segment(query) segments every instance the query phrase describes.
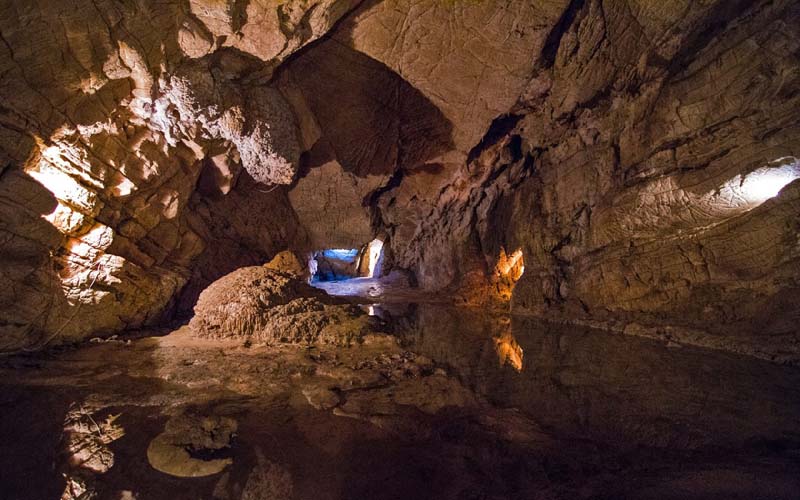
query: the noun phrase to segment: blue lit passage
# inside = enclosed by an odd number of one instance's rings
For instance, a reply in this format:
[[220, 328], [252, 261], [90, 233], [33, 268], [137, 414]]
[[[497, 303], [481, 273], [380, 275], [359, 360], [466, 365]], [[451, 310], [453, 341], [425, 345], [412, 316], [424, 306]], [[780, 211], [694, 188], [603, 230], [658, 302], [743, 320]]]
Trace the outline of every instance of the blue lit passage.
[[312, 274], [312, 281], [336, 281], [353, 278], [358, 276], [359, 257], [360, 249], [325, 249], [315, 252], [309, 264]]
[[342, 248], [319, 249], [311, 254], [309, 261], [309, 268], [312, 282], [338, 281], [356, 278], [376, 278], [382, 275], [383, 249], [383, 241], [377, 238], [361, 247], [352, 249]]
[[354, 262], [359, 253], [359, 249], [327, 249], [322, 252], [323, 256], [330, 259], [335, 259], [348, 262]]

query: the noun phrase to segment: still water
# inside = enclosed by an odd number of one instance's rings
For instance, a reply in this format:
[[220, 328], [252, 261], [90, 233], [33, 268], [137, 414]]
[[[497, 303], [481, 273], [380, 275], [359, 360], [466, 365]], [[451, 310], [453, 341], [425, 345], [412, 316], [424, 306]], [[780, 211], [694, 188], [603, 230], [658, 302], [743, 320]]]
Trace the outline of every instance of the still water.
[[[392, 499], [743, 498], [797, 498], [800, 491], [800, 370], [727, 353], [691, 348], [672, 348], [652, 340], [432, 303], [412, 303], [401, 293], [386, 301], [360, 300], [385, 334], [350, 348], [326, 346], [252, 346], [194, 339], [184, 328], [160, 337], [139, 333], [137, 337], [0, 360], [0, 498], [58, 499], [70, 484], [85, 484], [90, 496], [71, 498], [208, 499], [268, 498], [323, 499]], [[188, 429], [175, 447], [188, 460], [221, 463], [219, 470], [204, 477], [178, 477], [156, 470], [148, 458], [152, 442], [173, 426], [201, 418], [208, 432]], [[207, 423], [223, 418], [237, 422], [229, 446], [212, 452], [192, 449], [198, 433], [207, 441], [216, 431]], [[79, 435], [101, 451], [106, 463], [93, 469], [77, 462], [68, 444]], [[363, 295], [376, 285], [366, 281], [346, 284]], [[67, 425], [68, 415], [84, 418], [86, 425]], [[182, 470], [178, 459], [168, 467]]]

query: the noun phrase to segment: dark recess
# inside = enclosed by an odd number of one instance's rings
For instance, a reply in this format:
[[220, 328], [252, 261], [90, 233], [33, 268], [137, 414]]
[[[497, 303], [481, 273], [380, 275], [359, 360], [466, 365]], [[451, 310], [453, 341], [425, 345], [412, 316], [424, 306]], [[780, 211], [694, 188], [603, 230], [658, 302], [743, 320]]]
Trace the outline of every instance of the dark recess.
[[486, 133], [479, 143], [469, 151], [467, 162], [468, 164], [475, 160], [485, 150], [489, 147], [495, 144], [513, 130], [524, 115], [512, 114], [504, 114], [494, 120]]
[[560, 18], [547, 37], [541, 53], [541, 67], [546, 69], [554, 66], [555, 60], [562, 37], [574, 22], [578, 12], [583, 8], [586, 0], [571, 0], [569, 4]]

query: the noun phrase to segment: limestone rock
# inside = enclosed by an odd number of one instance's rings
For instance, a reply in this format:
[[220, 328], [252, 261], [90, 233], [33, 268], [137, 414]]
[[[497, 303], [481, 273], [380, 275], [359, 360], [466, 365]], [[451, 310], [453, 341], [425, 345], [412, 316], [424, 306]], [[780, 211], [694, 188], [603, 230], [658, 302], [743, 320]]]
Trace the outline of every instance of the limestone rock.
[[307, 176], [299, 180], [295, 187], [289, 193], [289, 198], [300, 223], [307, 229], [309, 249], [340, 248], [355, 248], [371, 240], [373, 236], [369, 209], [362, 202], [365, 196], [380, 186], [385, 177], [373, 176], [363, 179], [344, 171], [341, 165], [334, 161], [312, 170]]
[[293, 274], [302, 278], [307, 274], [307, 266], [303, 265], [298, 258], [293, 252], [287, 250], [279, 253], [268, 263], [264, 265], [269, 269]]
[[[494, 119], [464, 165], [456, 166], [433, 192], [407, 181], [383, 193], [378, 203], [397, 264], [414, 270], [421, 285], [446, 291], [491, 289], [497, 265], [510, 250], [522, 250], [525, 271], [513, 289], [512, 306], [516, 311], [569, 320], [592, 318], [608, 325], [640, 322], [651, 328], [692, 329], [692, 343], [785, 361], [787, 352], [798, 352], [797, 299], [796, 204], [798, 123], [787, 110], [798, 107], [797, 94], [784, 91], [797, 85], [796, 73], [787, 69], [798, 59], [798, 32], [785, 21], [800, 14], [793, 3], [693, 5], [680, 12], [671, 5], [639, 6], [629, 12], [597, 2], [570, 2], [559, 22], [551, 26], [520, 99]], [[404, 200], [422, 200], [427, 209], [410, 224], [401, 223], [410, 213]], [[769, 195], [755, 188], [773, 178]], [[765, 75], [787, 75], [780, 81]]]
[[[196, 297], [196, 290], [233, 268], [208, 271], [203, 262], [227, 253], [222, 261], [241, 266], [265, 261], [295, 238], [291, 229], [263, 228], [249, 245], [219, 245], [226, 233], [253, 233], [246, 224], [231, 223], [228, 205], [238, 205], [237, 211], [263, 213], [265, 204], [279, 211], [291, 210], [284, 198], [265, 195], [251, 185], [291, 183], [301, 154], [294, 113], [276, 87], [241, 83], [248, 74], [265, 79], [283, 59], [327, 30], [353, 6], [350, 1], [290, 2], [278, 6], [253, 1], [244, 11], [239, 2], [192, 1], [185, 5], [148, 1], [133, 5], [81, 0], [68, 6], [57, 2], [0, 7], [0, 70], [4, 75], [0, 91], [5, 103], [0, 121], [0, 189], [3, 199], [3, 263], [0, 329], [0, 350], [31, 349], [156, 322], [172, 312], [173, 299], [180, 293], [179, 311]], [[194, 198], [214, 198], [241, 189], [232, 202], [189, 202]], [[274, 21], [275, 30], [262, 29], [266, 19]]]
[[212, 338], [232, 338], [262, 343], [288, 342], [293, 343], [319, 343], [347, 345], [359, 340], [369, 329], [368, 319], [357, 307], [342, 304], [304, 282], [295, 275], [259, 266], [239, 269], [215, 282], [200, 295], [190, 327], [199, 335]]
[[381, 62], [399, 74], [432, 102], [454, 126], [453, 143], [464, 155], [477, 143], [495, 117], [508, 112], [527, 83], [537, 59], [531, 55], [540, 52], [549, 28], [556, 22], [568, 2], [533, 2], [522, 0], [495, 2], [415, 2], [411, 0], [389, 0], [381, 2], [365, 2], [354, 16], [349, 17], [335, 35], [337, 40]]
[[229, 447], [237, 428], [237, 422], [229, 417], [188, 415], [177, 416], [166, 423], [164, 432], [153, 439], [147, 449], [147, 461], [157, 470], [178, 477], [202, 477], [216, 474], [232, 463], [232, 458], [216, 458], [208, 459], [202, 456], [192, 456], [212, 452], [217, 452]]
[[[577, 321], [690, 331], [698, 343], [754, 353], [762, 343], [765, 357], [798, 351], [797, 196], [800, 150], [798, 53], [800, 8], [792, 0], [711, 2], [485, 1], [342, 0], [135, 2], [77, 0], [0, 6], [0, 220], [0, 351], [33, 349], [183, 317], [209, 283], [240, 267], [260, 265], [287, 249], [299, 253], [334, 247], [358, 248], [380, 234], [386, 243], [386, 269], [412, 272], [421, 288], [442, 291], [467, 304], [511, 305], [516, 311]], [[520, 250], [525, 271], [517, 281], [496, 270]]]

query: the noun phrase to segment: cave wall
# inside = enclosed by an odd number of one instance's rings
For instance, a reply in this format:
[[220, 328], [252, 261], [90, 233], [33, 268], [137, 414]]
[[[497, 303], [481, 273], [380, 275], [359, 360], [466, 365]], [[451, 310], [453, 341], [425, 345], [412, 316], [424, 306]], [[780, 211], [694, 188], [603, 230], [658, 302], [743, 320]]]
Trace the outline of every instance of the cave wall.
[[534, 79], [519, 108], [526, 113], [518, 128], [521, 136], [538, 150], [538, 174], [531, 181], [540, 201], [531, 205], [535, 224], [543, 229], [526, 242], [526, 274], [516, 306], [540, 314], [558, 313], [604, 321], [621, 329], [781, 359], [797, 353], [798, 315], [798, 182], [791, 183], [775, 198], [767, 200], [747, 188], [764, 171], [775, 172], [781, 165], [789, 180], [797, 178], [800, 137], [796, 112], [800, 103], [798, 63], [798, 4], [791, 2], [725, 2], [707, 5], [688, 3], [684, 11], [646, 5], [637, 10], [612, 2], [584, 2], [564, 32], [551, 68]]
[[235, 268], [266, 259], [302, 238], [283, 187], [294, 180], [304, 146], [289, 99], [268, 83], [275, 68], [300, 47], [318, 38], [355, 5], [347, 1], [289, 2], [147, 1], [69, 1], [1, 2], [0, 7], [0, 96], [0, 167], [2, 171], [2, 294], [0, 298], [0, 351], [41, 347], [49, 342], [76, 339], [155, 322], [192, 302], [200, 287]]
[[358, 0], [223, 1], [77, 0], [0, 4], [0, 212], [0, 350], [8, 351], [121, 330], [188, 313], [202, 288], [240, 266], [260, 264], [286, 248], [301, 254], [319, 248], [359, 247], [380, 233], [387, 243], [387, 265], [411, 271], [422, 288], [442, 290], [464, 304], [501, 307], [549, 318], [599, 324], [623, 331], [738, 351], [774, 359], [790, 359], [798, 353], [798, 182], [788, 184], [775, 199], [753, 201], [744, 191], [765, 170], [800, 176], [798, 115], [800, 8], [792, 1], [653, 2], [641, 0], [464, 1]]
[[798, 177], [798, 28], [798, 6], [791, 2], [717, 2], [681, 5], [587, 0], [571, 2], [542, 45], [525, 90], [506, 114], [497, 117], [464, 166], [432, 196], [432, 216], [422, 221], [399, 259], [418, 268], [421, 281], [431, 286], [449, 284], [470, 304], [490, 295], [473, 293], [481, 279], [489, 292], [498, 257], [514, 249], [523, 248], [525, 272], [514, 290], [512, 310], [560, 320], [583, 321], [631, 333], [746, 353], [777, 360], [796, 359], [798, 340], [798, 182], [789, 183], [773, 200], [746, 192], [762, 173], [780, 171], [790, 180]]

